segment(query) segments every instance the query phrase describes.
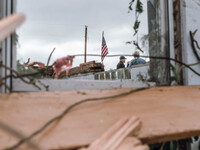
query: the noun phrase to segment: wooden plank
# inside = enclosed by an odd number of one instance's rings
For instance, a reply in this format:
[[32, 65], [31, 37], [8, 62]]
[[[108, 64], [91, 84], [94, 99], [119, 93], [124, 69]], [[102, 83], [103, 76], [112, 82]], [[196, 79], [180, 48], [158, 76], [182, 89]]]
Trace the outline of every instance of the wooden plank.
[[[36, 143], [40, 144], [45, 149], [66, 149], [72, 147], [79, 147], [90, 144], [101, 135], [113, 124], [122, 117], [127, 116], [138, 116], [142, 122], [142, 126], [141, 130], [133, 135], [140, 139], [144, 144], [162, 142], [187, 138], [193, 136], [200, 136], [200, 122], [199, 118], [200, 110], [200, 86], [193, 86], [187, 87], [181, 86], [179, 87], [158, 87], [149, 89], [117, 98], [94, 102], [85, 103], [77, 107], [60, 120], [52, 125], [34, 139]], [[59, 114], [67, 107], [72, 104], [85, 98], [98, 97], [113, 95], [129, 91], [131, 89], [114, 89], [112, 90], [90, 90], [78, 91], [56, 92], [23, 93], [3, 94], [0, 95], [0, 113], [1, 121], [11, 125], [25, 135], [29, 135], [34, 131], [42, 126], [45, 122]], [[17, 140], [0, 129], [0, 149], [3, 149], [17, 142]]]
[[73, 76], [74, 75], [86, 73], [97, 72], [101, 72], [102, 70], [102, 64], [100, 63], [95, 63], [95, 61], [91, 61], [91, 62], [80, 64], [80, 66], [72, 68], [69, 70], [69, 76]]
[[126, 68], [124, 71], [125, 71], [125, 79], [131, 79], [131, 70]]
[[105, 72], [105, 74], [106, 80], [110, 80], [110, 72]]
[[116, 71], [112, 71], [111, 74], [112, 80], [116, 80]]
[[81, 68], [79, 67], [73, 67], [75, 68], [71, 68], [69, 71], [68, 75], [71, 76], [77, 74], [81, 71]]
[[94, 64], [96, 62], [94, 61], [90, 61], [86, 63], [81, 63], [80, 66], [91, 64]]
[[104, 72], [102, 73], [100, 73], [100, 80], [104, 80]]
[[123, 69], [119, 69], [118, 72], [118, 79], [124, 79], [123, 73]]
[[102, 67], [101, 63], [93, 63], [95, 64], [89, 63], [91, 64], [88, 64], [80, 66], [81, 68], [81, 72], [79, 73], [88, 73], [92, 71], [90, 70], [95, 70], [96, 69], [101, 71], [101, 65]]
[[99, 74], [95, 74], [94, 76], [95, 80], [99, 80]]

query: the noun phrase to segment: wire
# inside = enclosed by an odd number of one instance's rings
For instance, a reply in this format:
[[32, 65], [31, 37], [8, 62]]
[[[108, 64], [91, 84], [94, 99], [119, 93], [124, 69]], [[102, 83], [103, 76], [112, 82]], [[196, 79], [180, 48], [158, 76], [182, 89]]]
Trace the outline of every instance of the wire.
[[[15, 137], [20, 139], [25, 137], [23, 134], [16, 130], [12, 127], [11, 127], [7, 124], [3, 123], [5, 122], [0, 121], [0, 128], [1, 128], [8, 133], [13, 135]], [[41, 150], [41, 148], [32, 141], [27, 141], [28, 146], [33, 149], [37, 150]]]
[[[188, 65], [180, 61], [173, 58], [167, 57], [152, 56], [143, 56], [145, 55], [139, 57], [154, 59], [166, 60], [170, 60], [180, 64], [191, 70], [192, 72], [199, 76], [200, 76], [200, 73], [199, 73], [191, 67]], [[117, 54], [115, 55], [108, 55], [105, 57], [114, 57], [123, 56], [121, 55], [128, 57], [132, 57], [132, 55], [128, 54], [123, 54], [119, 55], [121, 54]], [[102, 55], [97, 54], [87, 54], [87, 56], [91, 56], [98, 57]], [[76, 57], [79, 56], [84, 56], [84, 54], [79, 54], [75, 55], [71, 55]]]
[[130, 90], [130, 91], [115, 95], [111, 96], [96, 98], [88, 98], [75, 103], [66, 108], [62, 113], [55, 117], [51, 119], [47, 122], [39, 129], [37, 130], [29, 136], [20, 140], [19, 142], [11, 147], [6, 149], [7, 150], [13, 150], [17, 148], [34, 137], [40, 133], [50, 125], [54, 122], [60, 119], [66, 115], [68, 113], [74, 108], [79, 105], [87, 102], [96, 101], [100, 101], [108, 99], [118, 98], [124, 96], [137, 92], [144, 90], [149, 89], [149, 87], [145, 87], [143, 88], [139, 88]]
[[[191, 64], [188, 64], [188, 66], [194, 66], [200, 64], [200, 60], [199, 62]], [[182, 70], [183, 68], [184, 70], [185, 66], [181, 66], [178, 71], [179, 74]]]
[[[199, 73], [191, 67], [189, 66], [191, 65], [188, 65], [180, 61], [173, 58], [167, 57], [150, 56], [143, 56], [145, 55], [139, 57], [145, 58], [156, 59], [164, 60], [168, 60], [173, 61], [180, 64], [189, 69], [194, 73], [199, 76], [200, 76], [200, 73]], [[21, 77], [34, 76], [39, 74], [43, 74], [44, 72], [44, 70], [41, 70], [35, 73], [26, 74], [22, 74], [20, 75]], [[105, 57], [118, 57], [123, 55], [124, 56], [128, 57], [132, 57], [132, 55], [128, 54], [117, 54], [113, 55], [108, 55]], [[101, 57], [101, 55], [99, 54], [86, 54], [86, 56]], [[76, 55], [72, 55], [70, 56], [80, 57], [84, 56], [84, 54], [74, 54]]]

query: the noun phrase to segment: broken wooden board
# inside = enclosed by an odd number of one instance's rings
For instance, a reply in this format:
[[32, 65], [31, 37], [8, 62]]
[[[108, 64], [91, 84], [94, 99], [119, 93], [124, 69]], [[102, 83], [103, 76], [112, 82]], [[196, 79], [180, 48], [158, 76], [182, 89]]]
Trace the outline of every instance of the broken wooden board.
[[[200, 136], [200, 122], [199, 118], [200, 110], [200, 86], [180, 87], [174, 86], [176, 87], [158, 87], [145, 90], [130, 94], [125, 96], [112, 99], [108, 99], [103, 101], [89, 102], [76, 107], [62, 119], [54, 123], [38, 136], [33, 139], [45, 149], [65, 149], [73, 147], [79, 147], [90, 144], [99, 137], [113, 124], [122, 117], [127, 116], [138, 116], [142, 122], [142, 127], [139, 132], [133, 135], [140, 139], [145, 144], [169, 141], [187, 138], [193, 136]], [[78, 101], [88, 98], [114, 95], [125, 92], [130, 91], [130, 89], [114, 89], [112, 90], [96, 90], [74, 91], [59, 92], [15, 93], [7, 95], [5, 94], [0, 95], [0, 117], [3, 122], [10, 125], [21, 132], [25, 135], [28, 135], [32, 133], [53, 117], [57, 116], [59, 114], [70, 105]], [[0, 149], [1, 149], [14, 145], [18, 140], [0, 128]]]
[[2, 41], [13, 32], [14, 32], [16, 28], [20, 26], [24, 21], [25, 20], [25, 16], [23, 14], [17, 13], [18, 14], [14, 14], [9, 16], [8, 17], [1, 20], [0, 21], [0, 42]]

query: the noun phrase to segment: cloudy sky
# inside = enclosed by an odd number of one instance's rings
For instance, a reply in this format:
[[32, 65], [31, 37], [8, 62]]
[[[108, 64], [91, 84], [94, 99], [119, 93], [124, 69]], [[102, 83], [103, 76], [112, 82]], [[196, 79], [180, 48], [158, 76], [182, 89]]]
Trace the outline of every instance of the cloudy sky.
[[[124, 44], [128, 41], [133, 40], [133, 34], [134, 32], [132, 27], [134, 22], [134, 12], [128, 13], [128, 5], [131, 0], [18, 0], [17, 11], [26, 14], [26, 22], [18, 29], [17, 33], [19, 36], [19, 42], [17, 56], [21, 61], [26, 61], [30, 57], [32, 61], [38, 61], [46, 63], [49, 55], [54, 47], [56, 48], [51, 60], [51, 64], [58, 58], [74, 54], [79, 54], [84, 52], [84, 47], [85, 25], [88, 25], [88, 44], [87, 52], [91, 54], [100, 54], [101, 48], [102, 32], [103, 30], [108, 49], [110, 54], [131, 54], [135, 51], [135, 46]], [[142, 22], [140, 30], [140, 36], [147, 34], [148, 29], [147, 26], [146, 4], [144, 4], [145, 11], [140, 18]], [[115, 69], [119, 59], [118, 57], [114, 58], [105, 58], [104, 63], [106, 67], [106, 70], [111, 69]], [[82, 56], [75, 58], [73, 66], [77, 66], [85, 60]], [[88, 57], [86, 61], [95, 60], [100, 62], [100, 57]], [[127, 59], [131, 61], [131, 58]]]

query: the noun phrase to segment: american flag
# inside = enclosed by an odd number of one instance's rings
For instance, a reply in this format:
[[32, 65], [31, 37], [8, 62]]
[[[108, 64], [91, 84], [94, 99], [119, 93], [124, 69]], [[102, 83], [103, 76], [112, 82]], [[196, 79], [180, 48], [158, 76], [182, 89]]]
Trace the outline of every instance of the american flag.
[[101, 54], [101, 60], [103, 63], [104, 57], [108, 54], [108, 50], [104, 36], [102, 36], [102, 41]]

